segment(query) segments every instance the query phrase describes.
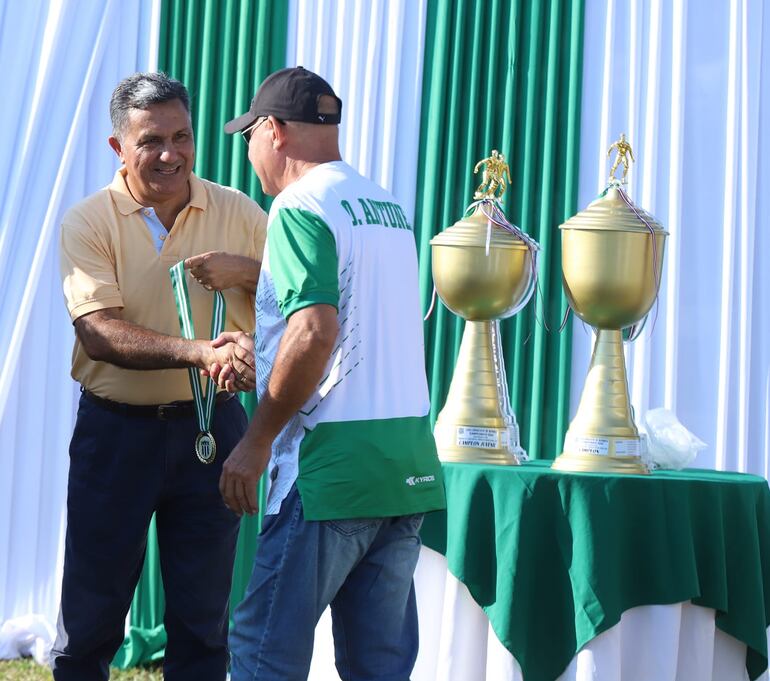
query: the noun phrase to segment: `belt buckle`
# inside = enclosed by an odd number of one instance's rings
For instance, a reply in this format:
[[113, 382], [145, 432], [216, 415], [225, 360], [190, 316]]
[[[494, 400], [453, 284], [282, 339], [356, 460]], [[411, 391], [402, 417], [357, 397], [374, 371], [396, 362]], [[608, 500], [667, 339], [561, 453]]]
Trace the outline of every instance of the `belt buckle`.
[[170, 415], [167, 413], [173, 411], [174, 405], [166, 404], [162, 404], [157, 406], [157, 420], [168, 420]]

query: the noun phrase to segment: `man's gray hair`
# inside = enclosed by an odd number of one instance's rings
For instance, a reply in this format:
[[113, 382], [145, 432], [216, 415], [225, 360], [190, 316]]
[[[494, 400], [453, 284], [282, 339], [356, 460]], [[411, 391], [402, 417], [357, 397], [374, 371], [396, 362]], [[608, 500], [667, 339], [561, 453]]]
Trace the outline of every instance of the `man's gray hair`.
[[127, 77], [118, 84], [112, 94], [110, 102], [110, 114], [114, 136], [121, 140], [131, 109], [145, 110], [155, 104], [163, 103], [177, 99], [184, 105], [185, 109], [189, 112], [189, 95], [187, 89], [181, 82], [170, 77], [164, 73], [144, 73], [140, 72]]

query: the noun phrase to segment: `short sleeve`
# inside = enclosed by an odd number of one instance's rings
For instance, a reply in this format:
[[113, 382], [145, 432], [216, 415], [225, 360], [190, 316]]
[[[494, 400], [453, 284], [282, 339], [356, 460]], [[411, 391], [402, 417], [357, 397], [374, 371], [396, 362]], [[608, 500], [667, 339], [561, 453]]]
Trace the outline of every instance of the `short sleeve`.
[[115, 263], [111, 251], [91, 226], [75, 217], [67, 215], [61, 229], [60, 242], [60, 266], [64, 295], [72, 322], [84, 315], [102, 309], [125, 306], [117, 281]]
[[263, 254], [266, 238], [267, 214], [259, 206], [254, 226], [254, 244], [255, 259], [261, 262], [263, 258]]
[[316, 304], [328, 304], [338, 308], [339, 298], [338, 261], [335, 239], [328, 226], [319, 216], [309, 211], [295, 208], [282, 208], [277, 212], [270, 225], [267, 236], [269, 255], [269, 266], [275, 289], [279, 309], [285, 318], [303, 308]]

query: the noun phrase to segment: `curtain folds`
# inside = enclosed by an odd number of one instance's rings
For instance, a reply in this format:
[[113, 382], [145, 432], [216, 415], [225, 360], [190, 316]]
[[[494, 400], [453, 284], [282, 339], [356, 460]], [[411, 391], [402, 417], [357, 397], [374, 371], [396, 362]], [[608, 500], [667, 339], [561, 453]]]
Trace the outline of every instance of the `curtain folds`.
[[[715, 610], [685, 602], [676, 604], [639, 606], [625, 611], [616, 625], [600, 634], [584, 645], [554, 681], [726, 681], [749, 680], [746, 671], [746, 644], [715, 627]], [[485, 613], [468, 592], [468, 588], [448, 571], [445, 556], [423, 547], [415, 576], [420, 620], [420, 648], [411, 681], [528, 681], [519, 663], [497, 638]], [[757, 681], [768, 681], [764, 673]], [[333, 677], [316, 677], [322, 681]]]
[[139, 69], [147, 69], [151, 55], [148, 44], [158, 3], [151, 0], [129, 3], [107, 0], [86, 9], [77, 0], [0, 2], [0, 70], [6, 90], [12, 94], [0, 109], [0, 124], [7, 133], [0, 140], [0, 281], [4, 299], [0, 314], [0, 341], [5, 350], [0, 380], [0, 623], [35, 612], [54, 624], [57, 616], [62, 567], [68, 458], [67, 451], [79, 395], [69, 375], [73, 334], [62, 296], [58, 264], [58, 228], [64, 210], [108, 182], [119, 163], [105, 141], [111, 132], [107, 103], [117, 80]]
[[427, 0], [374, 0], [354, 3], [336, 2], [321, 3], [316, 0], [296, 0], [291, 3], [287, 56], [288, 65], [302, 65], [325, 77], [343, 101], [343, 114], [340, 129], [340, 145], [342, 157], [362, 174], [376, 181], [396, 196], [412, 222], [417, 187], [416, 172], [420, 130], [418, 125], [423, 74], [423, 40]]
[[207, 179], [241, 189], [264, 206], [266, 202], [258, 181], [247, 159], [247, 148], [241, 139], [224, 134], [223, 127], [226, 122], [247, 110], [258, 85], [272, 71], [285, 65], [288, 0], [230, 0], [224, 3], [213, 0], [164, 0], [162, 5], [159, 56], [159, 68], [182, 81], [190, 90], [194, 129], [196, 136], [196, 172]]
[[[263, 194], [247, 158], [247, 148], [240, 135], [225, 135], [222, 128], [226, 122], [247, 110], [258, 85], [272, 71], [285, 66], [288, 2], [284, 0], [271, 1], [231, 0], [223, 4], [217, 0], [163, 0], [161, 14], [158, 68], [183, 82], [190, 91], [193, 126], [196, 136], [196, 174], [207, 179], [240, 189], [252, 197], [268, 211], [270, 199]], [[148, 539], [148, 550], [143, 571], [132, 604], [126, 639], [112, 664], [123, 668], [163, 657], [166, 641], [163, 625], [164, 598], [153, 522]], [[241, 523], [234, 568], [231, 601], [233, 607], [241, 600], [250, 575], [262, 515], [245, 517]], [[255, 395], [241, 396], [248, 413], [254, 411]], [[260, 484], [260, 499], [264, 499], [264, 480]]]
[[[570, 325], [558, 333], [566, 303], [561, 284], [561, 250], [557, 226], [576, 211], [582, 52], [583, 0], [535, 0], [441, 0], [428, 4], [417, 199], [415, 226], [421, 265], [421, 287], [424, 309], [429, 307], [432, 290], [430, 238], [459, 219], [470, 202], [479, 177], [472, 174], [475, 163], [495, 149], [505, 154], [513, 180], [503, 200], [506, 216], [540, 242], [542, 249], [538, 298], [517, 315], [501, 323], [503, 344], [511, 402], [521, 429], [522, 443], [531, 458], [551, 458], [560, 453], [567, 424], [571, 352]], [[426, 347], [433, 419], [444, 404], [465, 323], [439, 303], [426, 325]]]

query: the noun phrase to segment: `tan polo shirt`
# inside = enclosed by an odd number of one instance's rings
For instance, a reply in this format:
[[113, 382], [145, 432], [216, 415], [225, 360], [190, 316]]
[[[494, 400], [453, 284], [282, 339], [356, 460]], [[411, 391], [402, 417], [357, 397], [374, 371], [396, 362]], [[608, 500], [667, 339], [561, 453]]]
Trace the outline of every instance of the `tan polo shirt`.
[[[114, 307], [123, 308], [123, 319], [167, 335], [181, 336], [168, 268], [183, 259], [209, 251], [218, 250], [261, 260], [265, 237], [267, 215], [255, 202], [239, 191], [191, 176], [191, 197], [188, 205], [180, 212], [159, 253], [142, 215], [144, 207], [135, 201], [128, 190], [123, 167], [116, 174], [111, 185], [84, 199], [65, 214], [61, 230], [60, 261], [64, 293], [72, 321], [95, 310]], [[73, 348], [72, 377], [86, 388], [101, 397], [128, 404], [157, 404], [192, 399], [187, 369], [144, 371], [123, 369], [109, 363], [90, 360], [77, 339]], [[227, 309], [225, 329], [253, 333], [255, 324], [254, 296], [241, 287], [224, 290]], [[213, 295], [188, 275], [187, 279], [196, 338], [210, 338]]]

